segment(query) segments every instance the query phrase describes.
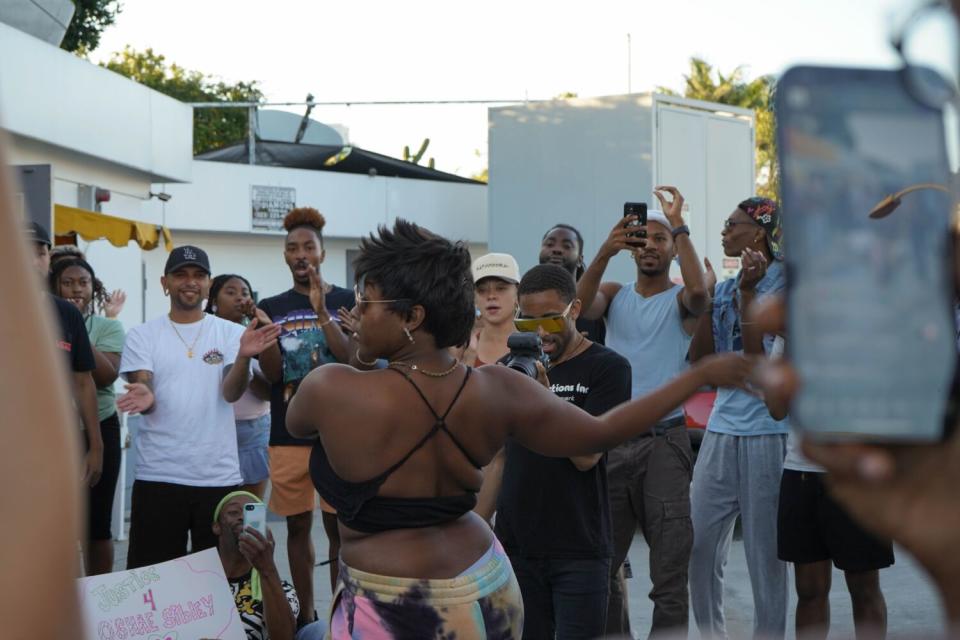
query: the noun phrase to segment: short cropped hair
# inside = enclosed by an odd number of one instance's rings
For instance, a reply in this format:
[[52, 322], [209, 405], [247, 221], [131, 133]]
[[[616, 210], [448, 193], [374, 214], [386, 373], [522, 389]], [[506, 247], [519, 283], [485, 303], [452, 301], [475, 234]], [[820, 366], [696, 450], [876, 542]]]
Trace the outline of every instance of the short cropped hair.
[[283, 221], [283, 227], [289, 233], [298, 228], [304, 227], [309, 228], [314, 231], [320, 241], [321, 249], [323, 246], [323, 229], [325, 225], [325, 218], [317, 209], [310, 207], [297, 207], [288, 212]]
[[548, 291], [556, 291], [564, 302], [570, 303], [577, 297], [576, 284], [572, 275], [566, 269], [554, 264], [544, 264], [533, 267], [525, 273], [519, 284], [518, 295], [520, 296]]
[[585, 271], [584, 262], [584, 240], [580, 231], [571, 225], [564, 223], [557, 223], [548, 229], [544, 235], [542, 241], [555, 229], [564, 229], [572, 232], [575, 236], [577, 240], [579, 256], [579, 259], [575, 275], [577, 282], [581, 278]]
[[359, 254], [354, 263], [356, 283], [376, 284], [385, 299], [399, 301], [385, 304], [391, 310], [409, 319], [413, 305], [420, 305], [425, 309], [424, 329], [433, 336], [438, 348], [464, 345], [468, 342], [475, 318], [474, 289], [471, 268], [471, 259], [467, 246], [462, 242], [452, 242], [413, 223], [397, 218], [391, 230], [381, 224], [376, 232], [361, 240]]

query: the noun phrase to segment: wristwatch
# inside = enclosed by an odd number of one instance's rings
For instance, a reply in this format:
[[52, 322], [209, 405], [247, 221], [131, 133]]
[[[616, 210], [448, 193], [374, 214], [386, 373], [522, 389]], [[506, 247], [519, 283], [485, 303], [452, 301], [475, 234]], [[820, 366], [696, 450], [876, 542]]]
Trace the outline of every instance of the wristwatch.
[[690, 237], [690, 228], [685, 224], [679, 226], [672, 229], [672, 235], [674, 239], [680, 234], [686, 234]]

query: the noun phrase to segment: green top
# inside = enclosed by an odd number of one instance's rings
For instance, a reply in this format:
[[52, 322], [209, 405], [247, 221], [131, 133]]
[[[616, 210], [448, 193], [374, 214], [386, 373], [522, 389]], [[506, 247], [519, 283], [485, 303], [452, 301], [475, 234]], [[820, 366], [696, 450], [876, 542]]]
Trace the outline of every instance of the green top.
[[[95, 315], [87, 317], [86, 324], [91, 346], [103, 353], [111, 353], [122, 354], [125, 336], [122, 323], [118, 320]], [[98, 419], [102, 421], [116, 412], [114, 384], [112, 384], [105, 387], [97, 387]]]

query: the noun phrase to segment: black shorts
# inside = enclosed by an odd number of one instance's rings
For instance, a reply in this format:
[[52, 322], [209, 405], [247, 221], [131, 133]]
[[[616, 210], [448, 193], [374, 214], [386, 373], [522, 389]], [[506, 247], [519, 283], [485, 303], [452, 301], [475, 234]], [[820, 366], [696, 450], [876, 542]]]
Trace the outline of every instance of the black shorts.
[[103, 457], [102, 472], [99, 482], [88, 490], [88, 540], [112, 540], [111, 520], [115, 493], [121, 462], [120, 422], [116, 413], [99, 422], [103, 443]]
[[239, 488], [235, 486], [215, 487], [200, 487], [158, 482], [135, 480], [132, 493], [130, 537], [128, 551], [127, 568], [131, 569], [163, 562], [181, 557], [188, 553], [187, 545], [188, 535], [190, 539], [190, 552], [196, 552], [216, 546], [217, 539], [212, 530], [213, 516], [216, 506], [224, 496]]
[[801, 564], [831, 560], [839, 570], [854, 572], [878, 570], [894, 565], [894, 556], [891, 542], [878, 539], [855, 523], [826, 491], [822, 473], [797, 471], [784, 469], [780, 489], [778, 517], [778, 556], [780, 560]]

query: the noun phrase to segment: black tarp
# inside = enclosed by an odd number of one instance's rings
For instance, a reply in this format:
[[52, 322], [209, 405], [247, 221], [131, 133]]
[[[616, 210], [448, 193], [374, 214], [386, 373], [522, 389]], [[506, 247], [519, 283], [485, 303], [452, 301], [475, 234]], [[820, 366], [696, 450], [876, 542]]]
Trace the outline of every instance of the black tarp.
[[[485, 184], [478, 181], [422, 166], [352, 146], [299, 144], [287, 142], [257, 141], [255, 145], [255, 165], [270, 166], [392, 177], [475, 184]], [[248, 143], [242, 143], [194, 156], [199, 160], [245, 164], [249, 164]]]

